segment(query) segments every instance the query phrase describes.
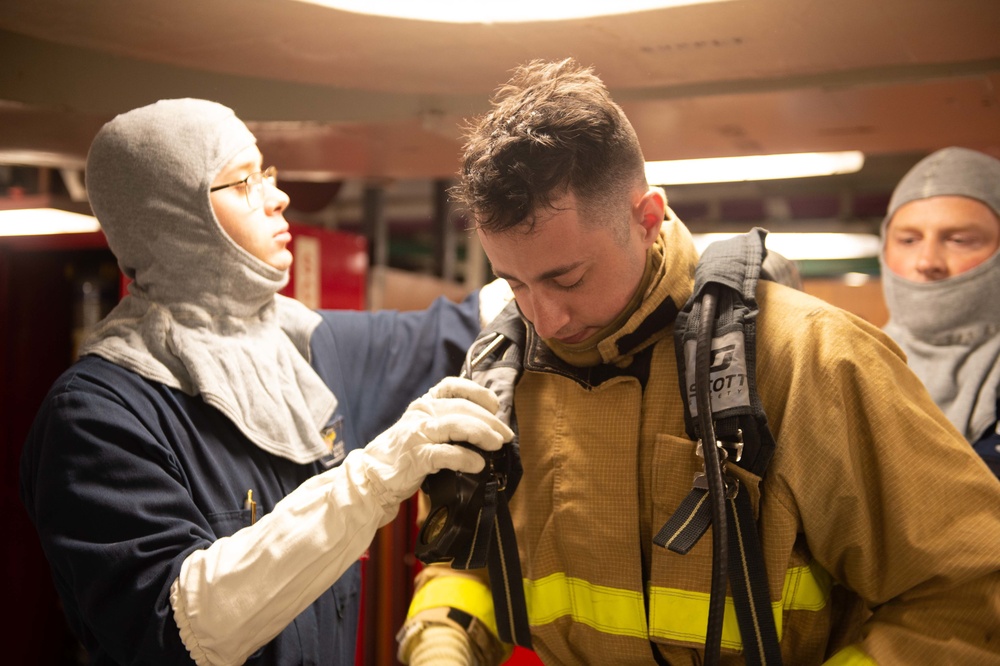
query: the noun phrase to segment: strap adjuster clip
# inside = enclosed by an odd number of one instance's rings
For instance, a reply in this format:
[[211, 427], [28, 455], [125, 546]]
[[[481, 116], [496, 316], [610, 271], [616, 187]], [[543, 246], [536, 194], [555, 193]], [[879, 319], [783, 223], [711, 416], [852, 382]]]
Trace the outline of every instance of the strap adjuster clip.
[[[739, 480], [723, 474], [723, 480], [726, 485], [726, 495], [727, 499], [733, 499], [737, 496], [739, 489]], [[700, 472], [695, 474], [692, 485], [692, 489], [697, 489], [709, 491], [706, 473]]]
[[718, 442], [719, 446], [726, 450], [732, 451], [734, 456], [733, 461], [738, 462], [741, 460], [744, 447], [743, 432], [741, 428], [737, 428], [736, 441], [730, 442]]

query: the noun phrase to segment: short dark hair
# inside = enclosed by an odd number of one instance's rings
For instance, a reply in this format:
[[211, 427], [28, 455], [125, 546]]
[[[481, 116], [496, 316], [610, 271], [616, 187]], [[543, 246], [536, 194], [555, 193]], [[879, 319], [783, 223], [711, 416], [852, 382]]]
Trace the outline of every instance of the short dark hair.
[[646, 189], [643, 157], [635, 132], [621, 108], [612, 99], [604, 84], [591, 69], [569, 58], [557, 62], [532, 61], [517, 68], [509, 81], [498, 88], [491, 101], [492, 110], [468, 128], [459, 182], [451, 191], [452, 197], [471, 211], [479, 228], [489, 232], [504, 232], [527, 221], [530, 229], [534, 224], [534, 213], [572, 191], [581, 207], [598, 217], [622, 208], [636, 188]]

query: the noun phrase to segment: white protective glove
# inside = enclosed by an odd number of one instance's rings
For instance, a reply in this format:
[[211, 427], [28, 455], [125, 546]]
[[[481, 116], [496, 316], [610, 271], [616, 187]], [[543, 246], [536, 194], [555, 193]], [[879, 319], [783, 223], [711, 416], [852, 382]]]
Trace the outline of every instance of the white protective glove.
[[415, 494], [425, 475], [446, 468], [472, 473], [481, 471], [485, 463], [481, 454], [449, 442], [470, 442], [486, 450], [497, 450], [514, 434], [494, 413], [499, 404], [494, 393], [468, 379], [447, 378], [411, 404], [398, 422], [364, 448], [350, 452], [342, 465], [310, 478], [275, 505], [260, 521], [187, 556], [171, 588], [170, 601], [182, 639], [197, 664], [241, 664], [254, 652], [280, 633], [292, 620], [323, 593], [365, 552], [378, 528], [393, 518], [401, 501]]
[[487, 451], [494, 451], [513, 438], [513, 431], [495, 415], [499, 405], [498, 397], [490, 390], [468, 379], [450, 377], [443, 380], [425, 395], [411, 404], [398, 422], [366, 446], [365, 472], [377, 493], [388, 503], [396, 504], [414, 495], [427, 475], [445, 468], [468, 473], [477, 473], [485, 467], [484, 458], [479, 453], [447, 442], [467, 442]]

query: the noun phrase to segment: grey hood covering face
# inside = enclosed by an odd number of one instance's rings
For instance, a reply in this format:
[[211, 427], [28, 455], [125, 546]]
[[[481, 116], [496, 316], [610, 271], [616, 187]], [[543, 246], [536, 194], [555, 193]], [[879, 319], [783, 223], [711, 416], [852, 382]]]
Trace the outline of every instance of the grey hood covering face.
[[208, 190], [214, 178], [239, 152], [256, 143], [254, 137], [229, 108], [202, 99], [165, 100], [122, 114], [105, 125], [92, 143], [86, 171], [89, 200], [123, 272], [132, 279], [128, 293], [85, 342], [80, 353], [97, 355], [148, 378], [202, 398], [225, 414], [250, 440], [263, 449], [301, 464], [317, 460], [329, 451], [320, 433], [335, 409], [336, 399], [308, 363], [310, 337], [321, 318], [301, 304], [276, 293], [287, 284], [288, 274], [261, 261], [236, 244], [221, 227], [213, 211]]
[[898, 184], [891, 199], [888, 213], [882, 225], [883, 248], [880, 258], [883, 290], [890, 318], [884, 329], [902, 348], [907, 355], [909, 365], [926, 386], [931, 396], [954, 425], [971, 442], [976, 442], [997, 419], [996, 407], [1000, 374], [1000, 251], [978, 266], [964, 273], [934, 282], [912, 282], [894, 273], [885, 263], [884, 238], [893, 214], [906, 203], [936, 196], [964, 196], [985, 203], [1000, 217], [1000, 161], [976, 151], [954, 147], [937, 151], [917, 164]]

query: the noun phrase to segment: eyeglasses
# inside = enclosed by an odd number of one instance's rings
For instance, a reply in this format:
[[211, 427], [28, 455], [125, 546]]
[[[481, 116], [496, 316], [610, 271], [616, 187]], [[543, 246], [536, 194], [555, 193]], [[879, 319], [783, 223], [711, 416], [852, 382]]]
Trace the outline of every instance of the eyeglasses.
[[264, 184], [265, 180], [272, 187], [276, 186], [277, 169], [273, 165], [262, 171], [251, 173], [245, 178], [241, 180], [217, 186], [211, 187], [209, 191], [214, 192], [219, 190], [237, 186], [243, 186], [248, 206], [251, 210], [255, 210], [263, 205], [264, 197]]

